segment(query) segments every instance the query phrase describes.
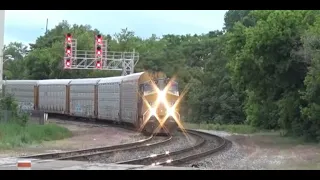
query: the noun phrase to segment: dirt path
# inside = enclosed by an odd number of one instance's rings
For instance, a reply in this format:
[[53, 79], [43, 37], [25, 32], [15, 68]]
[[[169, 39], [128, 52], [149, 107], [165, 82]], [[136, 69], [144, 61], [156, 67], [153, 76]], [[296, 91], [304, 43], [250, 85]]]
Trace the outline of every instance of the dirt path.
[[103, 127], [91, 126], [87, 124], [81, 123], [73, 123], [62, 124], [58, 124], [69, 129], [72, 133], [72, 137], [66, 139], [54, 141], [49, 141], [41, 143], [43, 144], [32, 145], [23, 148], [19, 148], [12, 150], [0, 151], [0, 157], [14, 156], [18, 156], [30, 154], [42, 153], [57, 152], [71, 150], [76, 150], [95, 147], [102, 146], [109, 146], [128, 142], [132, 142], [137, 140], [146, 138], [139, 133], [126, 130], [121, 128], [109, 127]]
[[228, 150], [224, 152], [204, 158], [201, 162], [193, 162], [187, 165], [189, 166], [195, 163], [201, 168], [208, 169], [320, 169], [320, 146], [315, 144], [299, 144], [292, 139], [280, 137], [276, 134], [267, 134], [245, 135], [238, 135], [215, 131], [205, 131], [223, 136], [232, 141], [232, 147]]

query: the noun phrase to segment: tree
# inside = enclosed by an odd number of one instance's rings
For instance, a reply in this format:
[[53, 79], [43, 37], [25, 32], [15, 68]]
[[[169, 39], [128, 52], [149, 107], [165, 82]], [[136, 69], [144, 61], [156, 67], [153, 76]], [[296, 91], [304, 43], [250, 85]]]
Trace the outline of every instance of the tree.
[[24, 60], [23, 62], [24, 56], [25, 58], [28, 53], [28, 51], [27, 46], [26, 46], [21, 43], [16, 42], [12, 42], [10, 43], [4, 47], [4, 56], [11, 55], [12, 57], [12, 59], [6, 59], [5, 57], [4, 66], [3, 64], [4, 71], [3, 78], [6, 79], [16, 79], [24, 75], [25, 75]]

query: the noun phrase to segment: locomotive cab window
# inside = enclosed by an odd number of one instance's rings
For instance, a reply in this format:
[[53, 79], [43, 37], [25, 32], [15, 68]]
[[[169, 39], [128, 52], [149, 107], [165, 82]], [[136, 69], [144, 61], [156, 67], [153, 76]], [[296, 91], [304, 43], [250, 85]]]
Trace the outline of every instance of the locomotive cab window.
[[160, 90], [163, 90], [166, 86], [166, 80], [164, 79], [158, 79], [157, 81], [157, 85]]

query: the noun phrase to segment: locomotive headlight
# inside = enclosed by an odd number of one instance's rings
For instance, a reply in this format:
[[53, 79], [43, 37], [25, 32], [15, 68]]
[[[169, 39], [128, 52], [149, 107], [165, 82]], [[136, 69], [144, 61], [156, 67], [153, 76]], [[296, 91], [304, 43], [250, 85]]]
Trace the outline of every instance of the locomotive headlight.
[[168, 108], [167, 110], [167, 114], [170, 116], [174, 116], [175, 114], [175, 109], [173, 108]]
[[151, 116], [155, 116], [156, 114], [156, 109], [154, 108], [150, 108], [150, 110]]
[[158, 97], [162, 103], [165, 99], [166, 97], [166, 95], [164, 91], [159, 91], [158, 96], [160, 97]]

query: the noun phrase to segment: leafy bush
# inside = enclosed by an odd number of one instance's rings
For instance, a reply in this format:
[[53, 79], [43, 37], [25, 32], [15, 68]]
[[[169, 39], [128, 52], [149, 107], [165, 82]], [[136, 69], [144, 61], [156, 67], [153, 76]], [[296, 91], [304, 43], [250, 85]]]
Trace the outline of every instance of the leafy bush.
[[64, 138], [71, 136], [71, 132], [66, 128], [53, 124], [40, 125], [38, 124], [28, 124], [29, 117], [28, 114], [19, 110], [18, 105], [13, 96], [8, 94], [1, 98], [0, 101], [1, 114], [0, 115], [0, 148], [5, 148], [5, 149], [14, 147], [18, 147], [22, 146], [26, 144], [39, 143], [43, 141], [56, 140]]
[[0, 121], [7, 122], [11, 122], [16, 123], [22, 126], [26, 126], [26, 125], [28, 122], [28, 115], [27, 113], [22, 111], [18, 108], [18, 104], [14, 98], [15, 97], [11, 94], [7, 94], [1, 98], [0, 101], [0, 119], [1, 117]]

